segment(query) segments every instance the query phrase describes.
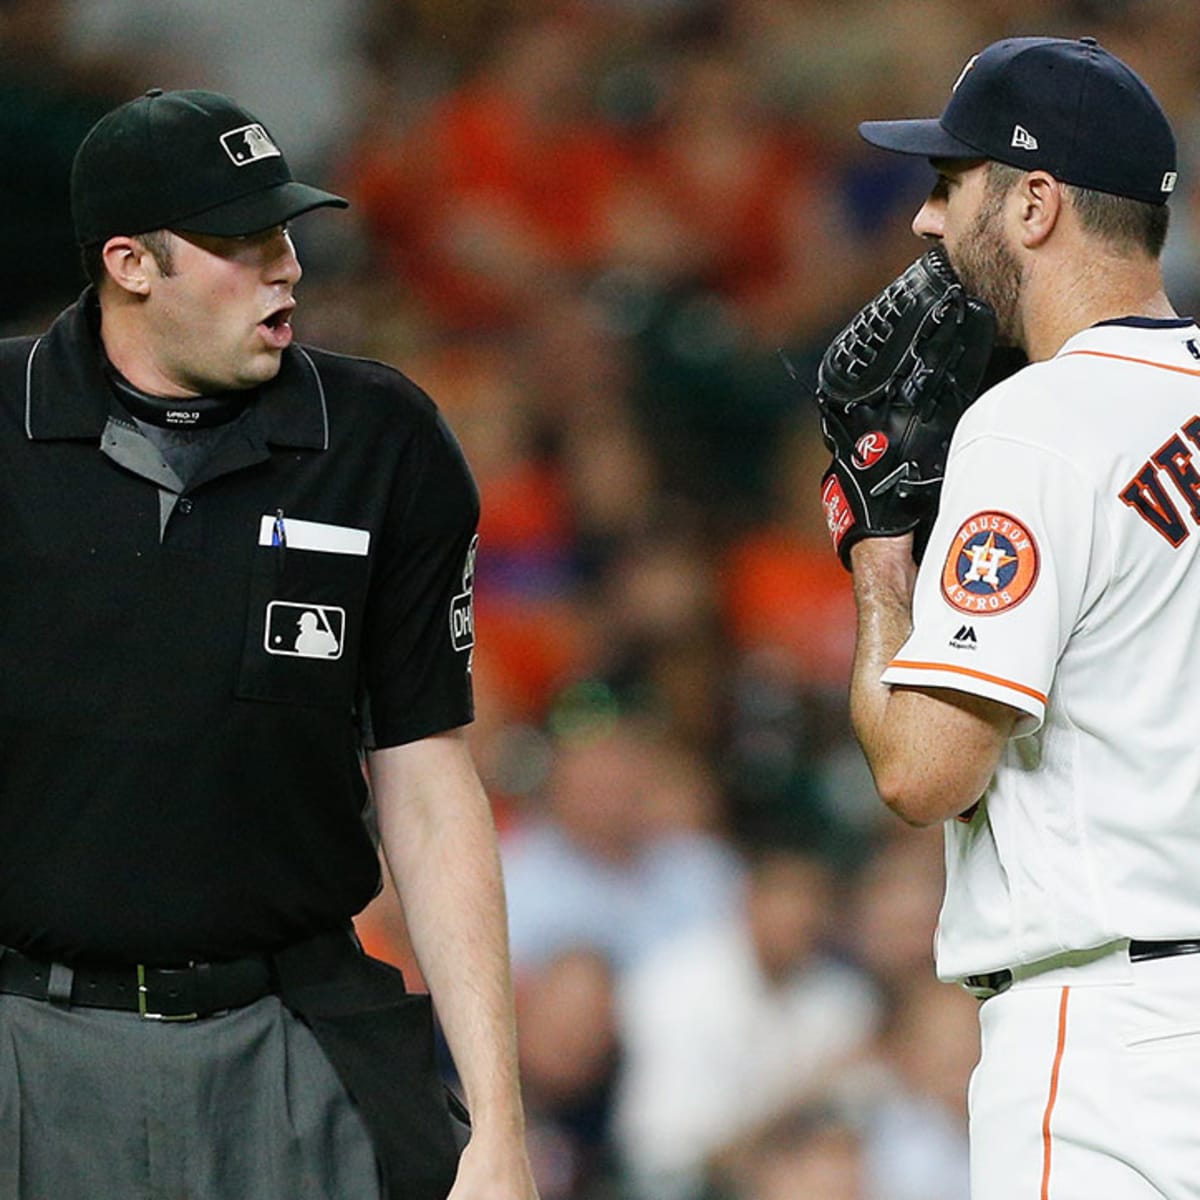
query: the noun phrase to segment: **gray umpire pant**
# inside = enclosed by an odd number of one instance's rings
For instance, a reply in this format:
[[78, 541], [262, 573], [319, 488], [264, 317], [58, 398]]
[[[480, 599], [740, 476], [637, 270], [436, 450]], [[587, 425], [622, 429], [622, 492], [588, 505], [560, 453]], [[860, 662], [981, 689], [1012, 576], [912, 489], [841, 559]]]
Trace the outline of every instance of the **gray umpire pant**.
[[272, 995], [227, 1014], [186, 1022], [147, 1021], [132, 1013], [76, 1008], [64, 1010], [42, 1001], [0, 994], [0, 1199], [5, 1200], [379, 1200], [381, 1193], [375, 1157], [360, 1115], [307, 1028]]

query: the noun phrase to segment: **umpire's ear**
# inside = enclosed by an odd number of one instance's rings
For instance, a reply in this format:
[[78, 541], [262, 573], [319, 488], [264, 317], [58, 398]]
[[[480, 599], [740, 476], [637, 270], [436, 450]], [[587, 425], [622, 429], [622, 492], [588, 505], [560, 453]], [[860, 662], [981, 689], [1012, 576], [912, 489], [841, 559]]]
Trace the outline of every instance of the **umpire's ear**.
[[101, 255], [107, 276], [116, 286], [129, 293], [142, 296], [148, 295], [151, 289], [152, 278], [160, 274], [156, 260], [147, 246], [136, 237], [121, 235], [109, 238], [102, 248]]

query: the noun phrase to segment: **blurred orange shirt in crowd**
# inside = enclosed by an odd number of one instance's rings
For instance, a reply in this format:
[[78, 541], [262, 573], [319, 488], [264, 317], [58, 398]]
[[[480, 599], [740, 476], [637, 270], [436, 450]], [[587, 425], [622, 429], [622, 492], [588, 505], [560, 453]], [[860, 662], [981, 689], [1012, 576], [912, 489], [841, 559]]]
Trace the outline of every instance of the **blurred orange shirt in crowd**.
[[540, 281], [560, 270], [578, 270], [601, 264], [609, 246], [611, 201], [628, 164], [619, 139], [600, 123], [578, 115], [551, 120], [538, 116], [505, 90], [482, 82], [446, 96], [425, 121], [404, 137], [362, 147], [349, 170], [348, 185], [373, 237], [389, 256], [392, 265], [442, 322], [458, 330], [506, 325], [520, 316]]
[[826, 542], [815, 547], [784, 528], [769, 526], [750, 531], [730, 549], [724, 568], [726, 617], [731, 640], [743, 650], [775, 647], [787, 657], [798, 678], [816, 688], [843, 689], [848, 683], [855, 639], [855, 613], [851, 577]]

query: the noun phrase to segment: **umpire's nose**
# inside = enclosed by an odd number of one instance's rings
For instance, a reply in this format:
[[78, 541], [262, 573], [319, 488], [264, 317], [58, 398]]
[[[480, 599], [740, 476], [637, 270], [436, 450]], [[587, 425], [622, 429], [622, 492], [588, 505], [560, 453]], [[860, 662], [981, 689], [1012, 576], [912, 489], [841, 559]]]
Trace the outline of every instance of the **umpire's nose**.
[[263, 267], [269, 283], [283, 283], [293, 286], [299, 281], [303, 272], [294, 244], [286, 226], [281, 226], [272, 231], [265, 244], [263, 255]]

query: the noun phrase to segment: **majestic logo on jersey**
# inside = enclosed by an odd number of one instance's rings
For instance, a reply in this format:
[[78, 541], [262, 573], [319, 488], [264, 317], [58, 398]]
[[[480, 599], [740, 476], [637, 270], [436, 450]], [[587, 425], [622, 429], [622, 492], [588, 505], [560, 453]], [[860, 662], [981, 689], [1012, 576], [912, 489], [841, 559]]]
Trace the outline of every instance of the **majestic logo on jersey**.
[[875, 464], [887, 451], [889, 444], [886, 434], [877, 431], [863, 434], [856, 442], [852, 454], [852, 462], [855, 467], [860, 470], [866, 469]]
[[972, 625], [960, 625], [955, 635], [950, 640], [950, 647], [962, 650], [977, 650], [977, 636]]
[[942, 588], [944, 598], [956, 611], [977, 616], [990, 615], [1010, 609], [1026, 597], [1036, 582], [1039, 569], [1039, 556], [1035, 541], [1024, 525], [1008, 515], [1000, 512], [982, 512], [971, 517], [960, 526], [953, 539], [943, 571]]
[[328, 660], [340, 658], [343, 646], [346, 616], [344, 608], [329, 605], [272, 601], [267, 605], [264, 639], [264, 647], [269, 654]]
[[452, 598], [450, 606], [450, 628], [452, 645], [455, 651], [470, 651], [474, 645], [473, 587], [477, 552], [479, 539], [477, 534], [471, 542], [464, 565], [462, 579], [463, 590]]

